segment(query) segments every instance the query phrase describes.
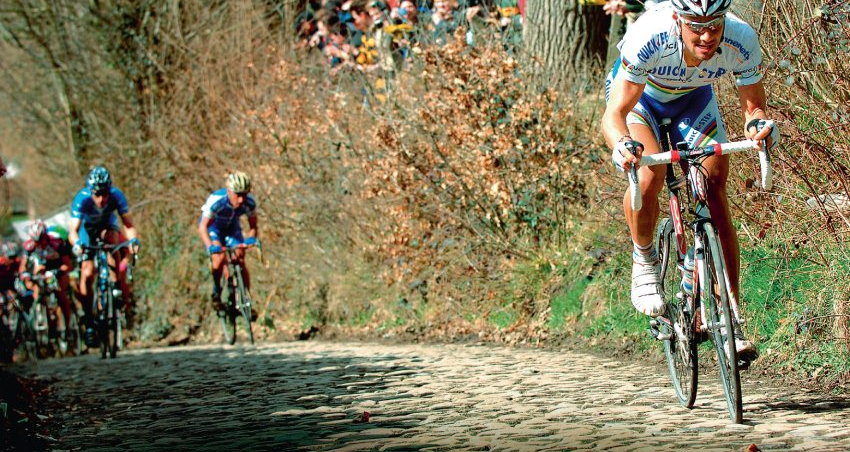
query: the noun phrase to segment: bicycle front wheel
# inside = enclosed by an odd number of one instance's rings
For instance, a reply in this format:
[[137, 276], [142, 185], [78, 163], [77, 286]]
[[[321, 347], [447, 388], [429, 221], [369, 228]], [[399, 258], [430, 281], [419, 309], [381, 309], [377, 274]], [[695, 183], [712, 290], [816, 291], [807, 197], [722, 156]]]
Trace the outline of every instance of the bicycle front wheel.
[[82, 351], [82, 339], [79, 319], [72, 306], [72, 311], [70, 314], [68, 322], [65, 332], [65, 340], [67, 344], [67, 354], [71, 356], [79, 356]]
[[237, 273], [237, 283], [238, 287], [237, 296], [237, 305], [242, 315], [246, 329], [246, 333], [251, 344], [254, 344], [254, 338], [252, 328], [252, 314], [251, 310], [252, 306], [252, 301], [248, 292], [244, 285], [241, 273]]
[[673, 387], [680, 404], [688, 408], [692, 408], [696, 399], [698, 382], [697, 342], [694, 335], [695, 329], [693, 313], [679, 290], [681, 274], [677, 267], [678, 261], [678, 252], [671, 219], [665, 217], [658, 225], [656, 240], [661, 266], [662, 292], [667, 305], [666, 316], [668, 322], [660, 321], [661, 331], [671, 337], [663, 341], [664, 350]]
[[50, 326], [47, 307], [41, 300], [37, 300], [33, 305], [31, 312], [32, 324], [36, 339], [38, 359], [47, 358], [50, 351], [50, 347], [49, 330]]
[[33, 320], [30, 315], [20, 312], [18, 312], [16, 318], [17, 320], [15, 329], [16, 331], [15, 336], [20, 348], [23, 350], [28, 360], [38, 360], [38, 345], [35, 331], [33, 328]]
[[737, 364], [737, 353], [734, 338], [734, 316], [730, 308], [730, 295], [727, 290], [725, 266], [721, 247], [713, 227], [710, 223], [705, 223], [703, 230], [703, 240], [705, 251], [703, 279], [700, 286], [701, 295], [706, 307], [708, 317], [711, 325], [710, 329], [717, 354], [718, 366], [726, 404], [731, 420], [736, 423], [742, 423], [743, 417], [740, 376]]
[[222, 328], [225, 341], [230, 345], [234, 345], [236, 336], [235, 325], [235, 318], [232, 313], [232, 309], [229, 308], [224, 311], [218, 313], [219, 318]]

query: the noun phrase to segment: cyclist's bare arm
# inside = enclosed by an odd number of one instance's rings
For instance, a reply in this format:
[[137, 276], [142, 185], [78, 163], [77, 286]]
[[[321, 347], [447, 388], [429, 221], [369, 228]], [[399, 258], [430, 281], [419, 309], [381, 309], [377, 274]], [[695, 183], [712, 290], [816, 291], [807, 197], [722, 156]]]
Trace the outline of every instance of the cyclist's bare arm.
[[[766, 113], [766, 108], [767, 101], [763, 83], [760, 81], [755, 84], [737, 87], [744, 120], [745, 129], [747, 124], [754, 119], [768, 119]], [[763, 129], [757, 133], [753, 133], [750, 131], [744, 130], [744, 134], [748, 139], [757, 140], [761, 140], [767, 138], [770, 133], [769, 129]]]
[[125, 233], [128, 240], [130, 239], [137, 238], [137, 232], [134, 226], [131, 214], [126, 212], [125, 214], [121, 215], [121, 219], [125, 229]]
[[69, 241], [71, 245], [75, 245], [79, 239], [79, 230], [81, 226], [81, 220], [77, 218], [72, 218], [70, 225], [69, 232]]
[[248, 222], [249, 228], [247, 232], [247, 237], [252, 237], [259, 238], [258, 223], [258, 219], [257, 215], [253, 215], [248, 217]]
[[[602, 132], [609, 147], [613, 149], [624, 136], [629, 136], [630, 134], [626, 121], [626, 117], [638, 102], [644, 90], [645, 85], [632, 82], [620, 77], [616, 77], [612, 83], [612, 88], [605, 111], [602, 118]], [[633, 163], [639, 163], [638, 159], [631, 155], [624, 155], [624, 167], [628, 167]]]
[[208, 249], [212, 244], [212, 240], [209, 234], [208, 229], [209, 225], [213, 220], [202, 215], [198, 228], [199, 234], [203, 242], [206, 249]]
[[628, 135], [629, 131], [626, 122], [627, 115], [632, 110], [639, 100], [644, 90], [645, 85], [632, 82], [619, 77], [617, 77], [613, 80], [610, 96], [604, 113], [602, 119], [602, 131], [607, 142], [612, 149], [619, 139], [624, 135]]

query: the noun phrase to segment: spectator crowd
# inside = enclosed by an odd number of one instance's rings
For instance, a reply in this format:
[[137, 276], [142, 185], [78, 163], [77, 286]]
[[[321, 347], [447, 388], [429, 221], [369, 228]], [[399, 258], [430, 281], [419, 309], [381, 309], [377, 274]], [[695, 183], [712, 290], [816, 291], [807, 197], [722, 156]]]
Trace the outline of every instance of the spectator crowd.
[[522, 40], [522, 0], [309, 0], [305, 10], [298, 14], [295, 24], [299, 47], [321, 53], [335, 72], [343, 68], [353, 68], [369, 72], [379, 70], [389, 75], [401, 69], [407, 59], [423, 45], [442, 45], [459, 30], [465, 33], [467, 44], [474, 45], [478, 33], [488, 27], [495, 27], [506, 48], [510, 50]]

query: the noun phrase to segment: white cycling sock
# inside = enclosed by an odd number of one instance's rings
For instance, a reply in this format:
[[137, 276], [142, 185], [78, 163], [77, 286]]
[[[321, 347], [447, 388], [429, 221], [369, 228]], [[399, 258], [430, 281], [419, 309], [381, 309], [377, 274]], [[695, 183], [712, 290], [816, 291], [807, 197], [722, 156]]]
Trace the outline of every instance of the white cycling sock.
[[640, 263], [654, 263], [658, 259], [658, 255], [653, 242], [643, 246], [633, 241], [633, 260]]

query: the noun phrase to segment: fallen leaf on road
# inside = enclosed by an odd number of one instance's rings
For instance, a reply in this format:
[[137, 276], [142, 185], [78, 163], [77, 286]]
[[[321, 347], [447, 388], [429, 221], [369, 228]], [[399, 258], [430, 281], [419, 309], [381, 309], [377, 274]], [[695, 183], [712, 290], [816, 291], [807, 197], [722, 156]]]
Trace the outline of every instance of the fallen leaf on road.
[[364, 411], [363, 413], [354, 418], [353, 423], [365, 423], [369, 422], [370, 415], [368, 412]]

